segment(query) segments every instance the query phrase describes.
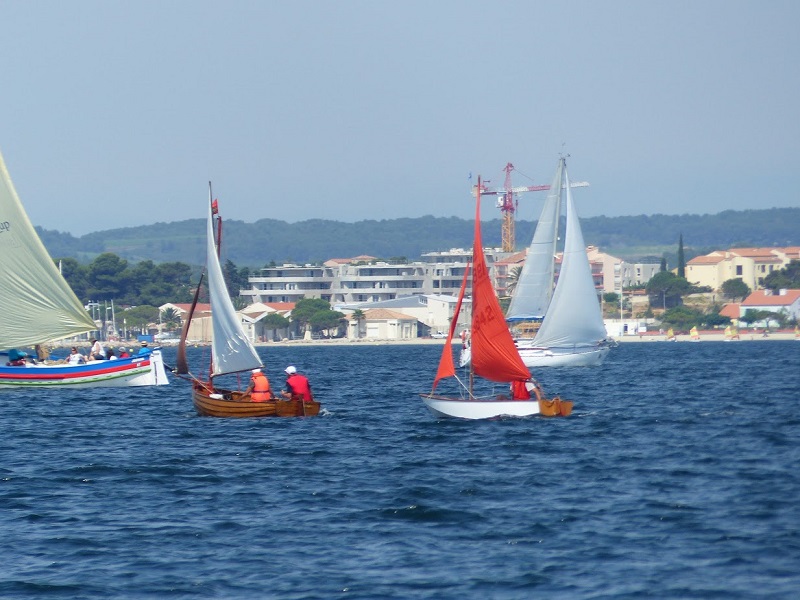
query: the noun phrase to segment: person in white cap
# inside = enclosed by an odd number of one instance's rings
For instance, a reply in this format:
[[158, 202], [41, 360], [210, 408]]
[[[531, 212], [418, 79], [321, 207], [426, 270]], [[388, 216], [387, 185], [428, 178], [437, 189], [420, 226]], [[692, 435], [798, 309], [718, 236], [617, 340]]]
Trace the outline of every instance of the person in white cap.
[[306, 402], [313, 401], [313, 397], [308, 379], [305, 376], [298, 373], [295, 367], [290, 365], [283, 371], [287, 374], [286, 385], [286, 389], [281, 392], [283, 397], [287, 399], [301, 399]]
[[250, 394], [250, 398], [252, 402], [265, 402], [272, 399], [272, 392], [271, 392], [269, 380], [259, 367], [251, 371], [251, 380], [244, 394]]

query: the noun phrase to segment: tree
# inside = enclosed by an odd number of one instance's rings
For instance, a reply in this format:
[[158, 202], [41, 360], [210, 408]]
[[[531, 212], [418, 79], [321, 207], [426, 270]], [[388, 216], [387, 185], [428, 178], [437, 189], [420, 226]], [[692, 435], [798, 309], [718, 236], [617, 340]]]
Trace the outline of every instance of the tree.
[[312, 315], [309, 321], [313, 332], [319, 332], [324, 330], [329, 331], [336, 328], [336, 335], [338, 335], [340, 326], [344, 323], [344, 314], [340, 312], [328, 309], [318, 311]]
[[722, 283], [721, 288], [722, 295], [726, 298], [735, 301], [738, 299], [745, 299], [750, 293], [750, 288], [740, 278], [733, 278]]
[[662, 257], [660, 263], [660, 272], [666, 272], [667, 270], [667, 262], [665, 257]]
[[513, 294], [519, 281], [520, 276], [522, 271], [522, 266], [515, 266], [509, 271], [509, 275], [508, 282], [506, 288], [506, 294], [510, 296]]
[[356, 320], [357, 328], [357, 333], [356, 337], [360, 339], [362, 336], [362, 324], [366, 316], [365, 312], [360, 309], [353, 310], [352, 317]]
[[298, 324], [302, 331], [306, 330], [313, 316], [318, 312], [331, 310], [330, 305], [327, 301], [316, 298], [305, 298], [298, 301], [291, 313], [292, 321]]
[[662, 323], [672, 326], [680, 330], [687, 330], [694, 326], [701, 324], [705, 316], [698, 310], [683, 306], [677, 306], [666, 310], [662, 317]]
[[122, 297], [130, 279], [130, 275], [125, 273], [128, 263], [113, 253], [102, 253], [89, 266], [87, 275], [88, 283], [87, 293], [95, 299], [108, 300]]
[[133, 329], [137, 329], [142, 332], [146, 332], [149, 324], [158, 321], [159, 310], [156, 306], [142, 305], [123, 310], [123, 316], [128, 328]]
[[79, 299], [88, 300], [87, 291], [87, 269], [83, 266], [74, 258], [62, 258], [55, 260], [55, 263], [74, 292]]
[[679, 277], [668, 271], [663, 271], [654, 275], [647, 284], [646, 288], [651, 306], [660, 306], [667, 308], [680, 305], [682, 300], [682, 296], [690, 292], [691, 285], [685, 278]]
[[162, 324], [168, 331], [172, 331], [180, 327], [181, 321], [179, 314], [176, 309], [170, 307], [160, 312], [160, 319]]
[[776, 291], [780, 289], [800, 289], [800, 260], [792, 260], [786, 267], [768, 274], [764, 279], [764, 287]]
[[677, 276], [680, 277], [685, 278], [685, 259], [682, 232], [679, 239], [678, 256]]

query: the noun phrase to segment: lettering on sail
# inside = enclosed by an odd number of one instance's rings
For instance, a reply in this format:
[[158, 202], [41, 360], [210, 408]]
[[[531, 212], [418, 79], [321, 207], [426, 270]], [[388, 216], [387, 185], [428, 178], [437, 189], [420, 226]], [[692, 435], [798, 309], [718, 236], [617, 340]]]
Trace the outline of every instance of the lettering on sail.
[[10, 228], [11, 226], [10, 222], [6, 221], [2, 222], [0, 222], [0, 234], [8, 232], [10, 232]]
[[11, 230], [11, 223], [8, 221], [0, 221], [0, 245], [7, 247], [18, 247], [19, 243], [15, 236]]

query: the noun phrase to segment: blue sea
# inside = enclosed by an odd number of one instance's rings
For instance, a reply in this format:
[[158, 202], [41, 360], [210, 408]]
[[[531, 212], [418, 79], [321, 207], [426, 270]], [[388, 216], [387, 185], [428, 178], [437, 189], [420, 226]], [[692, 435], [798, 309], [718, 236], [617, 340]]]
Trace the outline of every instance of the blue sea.
[[[548, 394], [559, 394], [576, 402], [571, 418], [508, 419], [479, 422], [436, 420], [416, 395], [430, 389], [441, 345], [369, 346], [363, 344], [260, 348], [274, 386], [282, 385], [281, 369], [292, 363], [308, 375], [324, 409], [320, 418], [228, 420], [195, 416], [187, 382], [176, 380], [168, 387], [0, 393], [0, 525], [0, 598], [193, 598], [368, 599], [799, 598], [800, 587], [800, 342], [767, 340], [734, 342], [626, 343], [613, 350], [602, 368], [541, 370], [535, 373]], [[193, 368], [201, 373], [208, 349], [190, 350]], [[165, 350], [168, 364], [174, 362], [174, 349]]]

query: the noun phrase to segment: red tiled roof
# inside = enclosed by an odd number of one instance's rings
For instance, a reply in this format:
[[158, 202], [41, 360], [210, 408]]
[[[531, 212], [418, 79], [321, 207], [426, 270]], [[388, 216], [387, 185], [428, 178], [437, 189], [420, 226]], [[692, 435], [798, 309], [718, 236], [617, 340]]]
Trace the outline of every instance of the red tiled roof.
[[[375, 309], [369, 309], [364, 312], [366, 320], [409, 320], [416, 321], [416, 318], [393, 310], [382, 308], [377, 308]], [[354, 320], [352, 314], [348, 315], [349, 320]]]
[[767, 290], [757, 290], [752, 293], [742, 302], [742, 306], [788, 306], [792, 304], [800, 298], [800, 290], [786, 290], [786, 294], [782, 295], [777, 293], [767, 293]]
[[721, 315], [733, 319], [740, 319], [740, 304], [736, 303], [728, 303], [723, 306], [719, 313]]

